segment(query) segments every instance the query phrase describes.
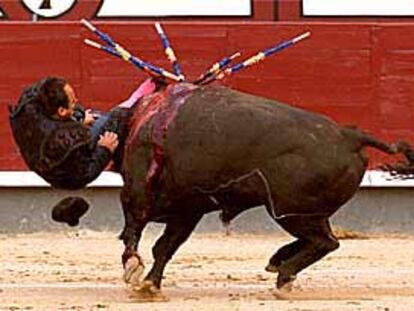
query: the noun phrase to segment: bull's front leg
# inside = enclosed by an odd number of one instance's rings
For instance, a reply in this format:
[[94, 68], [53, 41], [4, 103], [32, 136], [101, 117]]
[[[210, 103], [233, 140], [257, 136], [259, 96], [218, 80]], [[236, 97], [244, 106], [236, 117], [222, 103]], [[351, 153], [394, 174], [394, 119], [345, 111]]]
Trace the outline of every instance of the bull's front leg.
[[157, 300], [164, 300], [165, 298], [160, 292], [162, 278], [164, 270], [167, 264], [171, 259], [177, 250], [188, 238], [195, 228], [197, 224], [202, 217], [203, 213], [186, 213], [184, 214], [177, 214], [175, 218], [171, 219], [167, 222], [166, 227], [161, 237], [156, 242], [153, 248], [154, 263], [151, 269], [140, 286], [135, 288], [136, 293], [140, 299], [147, 299], [152, 301]]
[[142, 232], [148, 222], [147, 218], [137, 216], [135, 210], [138, 207], [133, 203], [136, 203], [131, 192], [125, 189], [123, 189], [121, 193], [121, 202], [124, 215], [124, 222], [125, 220], [124, 228], [119, 238], [123, 241], [125, 248], [122, 257], [122, 262], [124, 269], [124, 281], [128, 284], [135, 286], [140, 284], [140, 280], [145, 268], [142, 260], [138, 252], [138, 246]]

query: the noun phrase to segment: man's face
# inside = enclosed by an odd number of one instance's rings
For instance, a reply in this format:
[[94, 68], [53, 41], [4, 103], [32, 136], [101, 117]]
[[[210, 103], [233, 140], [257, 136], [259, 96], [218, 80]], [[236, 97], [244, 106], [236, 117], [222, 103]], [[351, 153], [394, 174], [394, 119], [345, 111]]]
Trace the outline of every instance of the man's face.
[[67, 108], [63, 107], [59, 107], [58, 110], [58, 116], [63, 119], [67, 119], [71, 117], [72, 117], [74, 110], [75, 106], [78, 102], [75, 92], [72, 87], [68, 84], [67, 83], [64, 87], [64, 91], [66, 94], [68, 98], [69, 103]]

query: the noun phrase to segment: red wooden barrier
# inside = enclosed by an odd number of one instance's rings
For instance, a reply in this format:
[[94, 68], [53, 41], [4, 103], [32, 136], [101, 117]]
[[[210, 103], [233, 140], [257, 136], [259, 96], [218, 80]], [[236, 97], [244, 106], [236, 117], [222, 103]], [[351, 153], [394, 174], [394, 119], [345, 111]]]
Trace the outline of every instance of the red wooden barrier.
[[[236, 22], [164, 22], [163, 26], [173, 45], [182, 67], [188, 77], [195, 78], [216, 60], [240, 50], [246, 58], [257, 51], [308, 30], [313, 33], [310, 38], [256, 66], [243, 71], [226, 81], [228, 85], [246, 92], [268, 97], [311, 110], [327, 114], [339, 122], [356, 124], [386, 140], [404, 137], [414, 143], [414, 124], [412, 114], [414, 102], [414, 39], [414, 23], [393, 23], [303, 22], [266, 22], [244, 23]], [[76, 22], [42, 22], [36, 23], [0, 22], [0, 133], [1, 144], [0, 155], [0, 170], [20, 170], [25, 169], [11, 137], [7, 117], [7, 105], [16, 101], [24, 86], [47, 75], [58, 75], [66, 77], [75, 87], [84, 105], [106, 109], [125, 98], [145, 76], [129, 64], [83, 45], [82, 39], [93, 36]], [[132, 51], [144, 59], [166, 68], [170, 66], [164, 55], [158, 38], [151, 22], [99, 22], [100, 27], [111, 34]], [[372, 166], [384, 159], [377, 151], [373, 156]]]

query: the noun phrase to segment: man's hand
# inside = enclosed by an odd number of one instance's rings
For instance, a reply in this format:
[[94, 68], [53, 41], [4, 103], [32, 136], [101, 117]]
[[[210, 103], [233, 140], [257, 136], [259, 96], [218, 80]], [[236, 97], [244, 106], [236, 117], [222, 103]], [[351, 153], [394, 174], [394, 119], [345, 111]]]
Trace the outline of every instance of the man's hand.
[[92, 113], [92, 109], [89, 109], [85, 110], [85, 116], [83, 120], [83, 124], [88, 126], [93, 124], [94, 123], [96, 118], [95, 114]]
[[97, 144], [100, 146], [106, 147], [108, 149], [113, 153], [117, 147], [119, 142], [118, 140], [118, 136], [116, 133], [107, 131], [102, 135], [100, 135], [100, 138]]

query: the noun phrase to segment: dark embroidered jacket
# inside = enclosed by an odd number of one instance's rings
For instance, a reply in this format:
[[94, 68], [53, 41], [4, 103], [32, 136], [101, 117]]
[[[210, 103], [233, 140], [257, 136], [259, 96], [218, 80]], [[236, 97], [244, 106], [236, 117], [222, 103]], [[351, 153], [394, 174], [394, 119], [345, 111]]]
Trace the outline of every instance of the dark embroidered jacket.
[[[36, 86], [32, 86], [24, 91], [17, 105], [10, 110], [10, 123], [15, 140], [25, 161], [29, 168], [37, 173], [54, 187], [75, 190], [83, 187], [95, 179], [105, 169], [112, 157], [111, 152], [104, 147], [98, 146], [92, 140], [89, 128], [74, 120], [60, 121], [50, 119], [43, 114], [36, 100], [37, 92]], [[116, 109], [110, 113], [110, 119], [102, 129], [102, 133], [107, 130], [121, 133], [120, 138], [125, 137], [127, 131], [126, 124], [129, 113]], [[115, 161], [120, 166], [121, 156], [117, 151]]]
[[38, 166], [38, 173], [54, 187], [68, 189], [79, 189], [96, 179], [109, 163], [111, 159], [111, 153], [107, 148], [97, 145], [92, 142], [89, 129], [84, 127], [83, 125], [75, 121], [65, 121], [66, 124], [62, 125], [47, 137], [40, 147], [40, 156]]

